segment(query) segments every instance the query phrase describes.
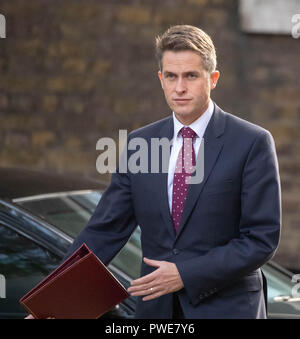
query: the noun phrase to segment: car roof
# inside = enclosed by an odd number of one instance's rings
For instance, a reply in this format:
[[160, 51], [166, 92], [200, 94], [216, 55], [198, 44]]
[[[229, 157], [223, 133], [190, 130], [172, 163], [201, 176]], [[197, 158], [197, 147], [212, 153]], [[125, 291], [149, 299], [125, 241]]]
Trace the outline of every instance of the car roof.
[[43, 194], [61, 192], [83, 190], [104, 190], [107, 186], [107, 182], [101, 179], [98, 180], [89, 178], [79, 177], [79, 175], [69, 174], [68, 173], [62, 174], [53, 173], [45, 171], [26, 169], [27, 168], [4, 167], [0, 167], [0, 198], [5, 199], [12, 199], [36, 195]]

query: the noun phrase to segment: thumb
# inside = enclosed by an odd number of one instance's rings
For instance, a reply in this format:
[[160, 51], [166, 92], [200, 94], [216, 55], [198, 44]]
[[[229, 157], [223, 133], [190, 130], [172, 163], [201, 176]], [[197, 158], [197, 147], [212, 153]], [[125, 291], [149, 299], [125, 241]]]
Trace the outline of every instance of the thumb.
[[153, 267], [160, 267], [161, 263], [161, 261], [160, 261], [149, 259], [145, 257], [143, 259], [146, 264]]

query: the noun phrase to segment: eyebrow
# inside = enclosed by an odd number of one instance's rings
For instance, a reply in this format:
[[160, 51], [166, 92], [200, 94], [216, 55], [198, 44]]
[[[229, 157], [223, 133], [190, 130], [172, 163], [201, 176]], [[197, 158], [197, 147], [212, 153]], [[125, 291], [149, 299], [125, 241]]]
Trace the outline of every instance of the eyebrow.
[[[190, 71], [183, 72], [184, 77], [185, 76], [191, 74], [199, 74], [197, 75], [201, 74], [199, 72], [194, 70], [190, 70]], [[164, 76], [171, 75], [176, 75], [178, 74], [170, 71], [164, 71], [163, 74]]]

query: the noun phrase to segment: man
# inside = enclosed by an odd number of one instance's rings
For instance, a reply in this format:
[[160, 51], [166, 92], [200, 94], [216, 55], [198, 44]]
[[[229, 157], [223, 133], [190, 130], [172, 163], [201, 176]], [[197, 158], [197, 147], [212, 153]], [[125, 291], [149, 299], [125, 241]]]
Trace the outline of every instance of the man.
[[[272, 257], [278, 245], [280, 235], [281, 205], [278, 167], [273, 139], [268, 131], [223, 111], [210, 99], [210, 91], [216, 87], [220, 75], [216, 68], [215, 48], [209, 36], [198, 28], [186, 25], [172, 26], [155, 42], [160, 69], [158, 75], [168, 104], [173, 112], [171, 116], [130, 133], [127, 142], [135, 138], [144, 138], [150, 149], [153, 138], [167, 138], [173, 142], [168, 162], [168, 173], [136, 173], [116, 171], [112, 176], [110, 185], [104, 194], [87, 226], [76, 239], [70, 250], [69, 255], [84, 242], [107, 264], [125, 244], [138, 224], [141, 229], [141, 238], [143, 254], [142, 277], [132, 282], [129, 292], [138, 297], [136, 318], [266, 318], [266, 312], [263, 288], [263, 279], [260, 267]], [[195, 165], [195, 158], [204, 165], [204, 176], [200, 182], [192, 183], [191, 172], [186, 169], [184, 163]], [[199, 150], [203, 147], [204, 160]]]

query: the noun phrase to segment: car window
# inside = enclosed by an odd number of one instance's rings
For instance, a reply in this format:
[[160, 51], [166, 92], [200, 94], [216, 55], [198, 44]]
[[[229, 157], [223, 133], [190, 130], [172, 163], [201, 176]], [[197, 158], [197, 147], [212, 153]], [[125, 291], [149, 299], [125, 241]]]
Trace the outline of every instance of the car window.
[[27, 313], [23, 307], [19, 304], [19, 299], [30, 290], [48, 274], [57, 267], [61, 259], [42, 247], [8, 227], [0, 225], [0, 274], [5, 281], [5, 289], [4, 298], [0, 298], [0, 318], [11, 318], [22, 317]]
[[15, 199], [15, 203], [30, 211], [32, 213], [44, 219], [48, 222], [54, 225], [65, 233], [73, 238], [75, 238], [78, 234], [87, 224], [101, 197], [101, 193], [97, 191], [92, 191], [90, 192], [82, 192], [74, 193], [70, 192], [45, 195], [41, 197], [24, 198], [20, 199]]
[[141, 231], [139, 226], [132, 235], [126, 245], [122, 249], [117, 256], [113, 259], [111, 263], [119, 269], [127, 274], [131, 279], [136, 279], [140, 277], [140, 272], [142, 260], [142, 256], [140, 236]]
[[[41, 217], [66, 233], [73, 238], [75, 238], [81, 230], [85, 227], [92, 215], [101, 197], [101, 192], [95, 191], [89, 192], [70, 192], [45, 195], [41, 197], [36, 197], [20, 199], [16, 199], [16, 203], [21, 205], [32, 213]], [[135, 279], [140, 276], [141, 258], [140, 228], [138, 227], [125, 246], [113, 260], [112, 264], [122, 271], [126, 273], [130, 278]]]
[[265, 275], [267, 280], [268, 290], [268, 303], [272, 303], [276, 301], [276, 297], [283, 296], [291, 296], [292, 288], [293, 288], [293, 284], [290, 277], [284, 274], [278, 270], [269, 265], [264, 265], [263, 267], [263, 271]]

